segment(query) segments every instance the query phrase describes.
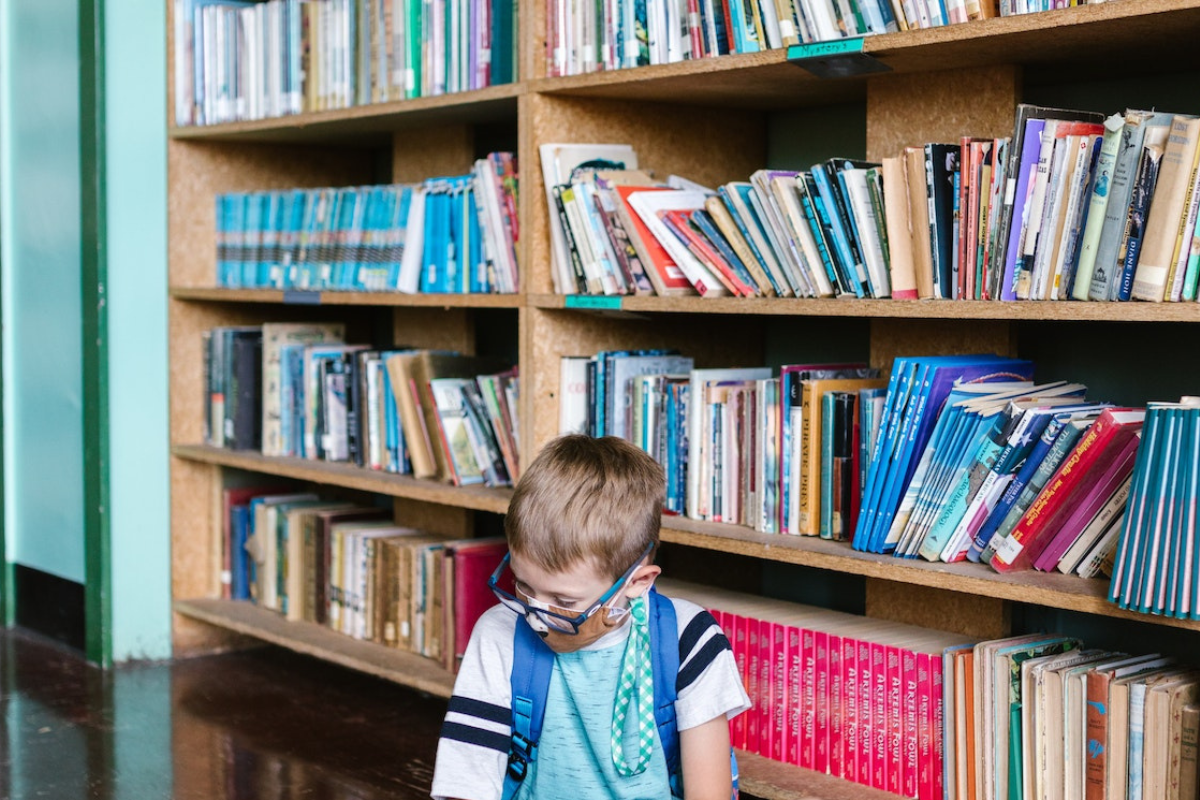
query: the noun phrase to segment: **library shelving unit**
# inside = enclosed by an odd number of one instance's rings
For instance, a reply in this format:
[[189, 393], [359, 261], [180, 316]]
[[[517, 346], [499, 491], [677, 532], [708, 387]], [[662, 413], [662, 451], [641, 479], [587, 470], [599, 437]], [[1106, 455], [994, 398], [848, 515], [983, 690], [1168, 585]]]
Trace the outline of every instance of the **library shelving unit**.
[[[1016, 103], [1080, 83], [1107, 87], [1101, 111], [1152, 104], [1154, 86], [1195, 69], [1194, 42], [1200, 39], [1200, 0], [1120, 0], [1108, 3], [866, 38], [861, 49], [888, 71], [820, 79], [775, 51], [560, 78], [544, 77], [545, 3], [520, 3], [520, 82], [479, 91], [259, 121], [169, 129], [169, 172], [172, 553], [175, 653], [185, 655], [233, 646], [243, 635], [272, 642], [445, 697], [453, 676], [425, 659], [370, 645], [248, 605], [219, 600], [221, 488], [245, 472], [390, 498], [405, 523], [470, 537], [484, 516], [503, 514], [512, 491], [464, 488], [303, 459], [272, 458], [202, 446], [202, 331], [212, 326], [312, 319], [346, 321], [349, 339], [506, 354], [520, 365], [522, 457], [527, 460], [556, 433], [560, 357], [613, 348], [673, 346], [694, 357], [698, 367], [773, 365], [794, 360], [861, 358], [886, 370], [895, 355], [990, 351], [1035, 359], [1041, 377], [1088, 382], [1093, 395], [1131, 404], [1196, 392], [1189, 354], [1196, 352], [1200, 304], [1033, 303], [628, 297], [581, 303], [552, 293], [548, 218], [537, 147], [546, 142], [629, 142], [644, 165], [711, 185], [744, 179], [761, 166], [803, 169], [823, 158], [852, 155], [877, 160], [911, 144], [1010, 134]], [[495, 149], [516, 149], [521, 169], [520, 232], [521, 293], [509, 296], [313, 293], [215, 288], [214, 195], [218, 192], [413, 180], [468, 171], [475, 157]], [[665, 516], [663, 534], [673, 576], [720, 575], [722, 564], [741, 573], [770, 565], [800, 565], [804, 575], [849, 576], [866, 615], [988, 637], [1008, 634], [1018, 606], [1077, 612], [1095, 617], [1148, 620], [1105, 602], [1106, 582], [1037, 573], [998, 575], [979, 565], [917, 563], [855, 552], [848, 545]], [[767, 798], [872, 798], [883, 793], [741, 753], [743, 791]], [[806, 136], [819, 133], [830, 109], [848, 108], [858, 152], [805, 150]], [[1200, 623], [1154, 618], [1149, 635], [1174, 627], [1200, 632]], [[738, 587], [765, 590], [763, 575], [738, 576]], [[1168, 110], [1200, 114], [1200, 105]]]

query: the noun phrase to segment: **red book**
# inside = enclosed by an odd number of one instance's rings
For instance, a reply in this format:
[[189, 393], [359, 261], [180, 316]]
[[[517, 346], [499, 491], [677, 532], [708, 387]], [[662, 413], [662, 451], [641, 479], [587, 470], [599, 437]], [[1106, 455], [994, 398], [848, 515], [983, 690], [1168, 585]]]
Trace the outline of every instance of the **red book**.
[[965, 271], [962, 267], [967, 261], [967, 256], [968, 226], [967, 222], [971, 200], [971, 189], [973, 185], [972, 155], [971, 146], [972, 138], [964, 136], [960, 138], [959, 149], [959, 174], [956, 219], [959, 232], [955, 259], [959, 267], [957, 272], [958, 282], [954, 289], [953, 299], [961, 299], [965, 288]]
[[662, 212], [662, 219], [667, 226], [702, 264], [735, 296], [753, 296], [757, 293], [755, 288], [746, 284], [733, 268], [712, 246], [699, 230], [694, 227], [689, 218], [690, 212], [679, 210]]
[[902, 697], [902, 750], [901, 791], [905, 797], [917, 797], [919, 780], [918, 753], [918, 738], [920, 734], [919, 672], [917, 664], [917, 653], [904, 648], [901, 652]]
[[814, 728], [814, 769], [821, 773], [829, 773], [829, 746], [830, 742], [829, 729], [830, 714], [829, 635], [826, 631], [815, 631], [816, 663], [815, 723]]
[[875, 712], [874, 701], [874, 688], [872, 656], [872, 643], [866, 640], [860, 640], [857, 650], [857, 656], [859, 676], [858, 706], [858, 724], [859, 728], [857, 769], [856, 782], [865, 786], [871, 786], [873, 765]]
[[848, 636], [843, 638], [843, 655], [842, 659], [845, 691], [845, 701], [843, 707], [842, 769], [838, 777], [857, 783], [858, 773], [859, 729], [860, 722], [859, 677], [857, 650], [860, 642], [856, 639]]
[[[931, 771], [932, 777], [932, 790], [930, 794], [931, 800], [941, 800], [944, 792], [944, 726], [946, 722], [944, 717], [943, 690], [943, 663], [940, 657], [931, 656], [929, 669], [930, 681], [930, 707], [932, 714], [930, 728], [933, 734]], [[967, 758], [973, 758], [975, 754], [969, 753]]]
[[642, 263], [658, 294], [665, 295], [694, 295], [696, 290], [673, 259], [641, 219], [639, 214], [629, 203], [630, 194], [645, 191], [669, 191], [667, 186], [614, 185], [613, 189], [621, 201], [618, 215], [630, 240], [641, 259]]
[[889, 716], [888, 709], [888, 688], [887, 645], [872, 642], [870, 646], [872, 688], [871, 693], [871, 720], [872, 736], [870, 785], [881, 790], [887, 790], [887, 776], [890, 764], [888, 749]]
[[843, 658], [844, 636], [830, 633], [829, 638], [829, 708], [827, 733], [828, 741], [828, 773], [842, 778], [844, 759], [844, 738], [846, 685]]
[[[745, 618], [731, 613], [727, 615], [727, 625], [726, 630], [732, 633], [732, 648], [737, 671], [748, 694], [749, 690], [747, 655], [747, 626]], [[746, 750], [746, 731], [748, 718], [753, 712], [753, 708], [733, 718], [731, 730], [732, 744], [736, 748]]]
[[800, 766], [810, 769], [814, 769], [815, 761], [816, 680], [816, 632], [809, 629], [802, 629], [802, 666], [803, 670], [802, 685], [802, 737], [800, 747]]
[[759, 720], [759, 738], [756, 752], [766, 758], [771, 758], [775, 718], [773, 674], [773, 656], [772, 647], [774, 639], [774, 630], [778, 624], [765, 620], [759, 620], [759, 694], [761, 701]]
[[1033, 560], [1046, 546], [1053, 535], [1083, 497], [1077, 490], [1093, 470], [1102, 470], [1111, 459], [1115, 458], [1126, 441], [1140, 429], [1145, 416], [1145, 409], [1123, 408], [1105, 409], [1064, 460], [1006, 539], [998, 546], [991, 563], [999, 573], [1031, 568]]
[[802, 711], [803, 703], [801, 693], [803, 664], [802, 629], [794, 626], [787, 627], [788, 671], [787, 713], [788, 725], [786, 763], [799, 765], [800, 761], [800, 749], [803, 736], [802, 731]]
[[887, 674], [887, 712], [888, 718], [886, 787], [890, 793], [899, 794], [901, 790], [903, 774], [903, 693], [902, 648], [894, 645], [888, 645], [885, 649], [885, 655]]
[[789, 724], [787, 696], [788, 692], [787, 680], [789, 667], [787, 642], [788, 638], [788, 629], [786, 625], [775, 623], [772, 629], [772, 705], [773, 719], [770, 757], [777, 761], [784, 761], [788, 751], [788, 738]]
[[453, 576], [453, 594], [446, 604], [451, 606], [453, 625], [454, 646], [444, 648], [449, 657], [452, 650], [453, 662], [452, 669], [456, 671], [464, 655], [473, 629], [482, 614], [498, 602], [495, 596], [487, 585], [487, 580], [499, 565], [507, 552], [507, 544], [504, 537], [491, 537], [484, 539], [446, 541], [443, 551], [444, 562], [447, 566], [447, 574]]
[[759, 662], [760, 658], [759, 639], [759, 620], [746, 616], [745, 621], [747, 635], [746, 688], [753, 707], [746, 713], [747, 721], [745, 732], [745, 749], [750, 752], [758, 753], [759, 733], [759, 726], [763, 705], [763, 701], [759, 688]]
[[1048, 572], [1056, 568], [1059, 561], [1099, 511], [1108, 501], [1132, 472], [1139, 443], [1139, 437], [1132, 436], [1127, 439], [1107, 466], [1102, 468], [1097, 464], [1094, 479], [1089, 476], [1090, 484], [1078, 487], [1079, 499], [1074, 509], [1064, 520], [1040, 554], [1031, 557], [1035, 569]]
[[931, 693], [932, 689], [932, 680], [930, 670], [932, 659], [937, 657], [926, 653], [916, 653], [918, 703], [917, 724], [917, 797], [921, 800], [934, 800], [932, 775], [934, 722]]

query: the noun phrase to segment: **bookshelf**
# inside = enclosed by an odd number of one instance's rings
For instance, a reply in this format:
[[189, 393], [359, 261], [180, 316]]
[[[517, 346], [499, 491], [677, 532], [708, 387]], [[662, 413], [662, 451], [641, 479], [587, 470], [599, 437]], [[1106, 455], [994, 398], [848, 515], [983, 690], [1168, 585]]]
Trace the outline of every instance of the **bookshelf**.
[[[775, 116], [798, 111], [811, 123], [828, 107], [853, 104], [864, 109], [866, 158], [878, 159], [908, 144], [1010, 133], [1015, 103], [1067, 81], [1103, 53], [1119, 53], [1082, 80], [1153, 84], [1162, 76], [1194, 70], [1193, 44], [1200, 32], [1200, 0], [1129, 0], [867, 38], [862, 50], [889, 65], [891, 72], [833, 80], [818, 79], [774, 51], [564, 78], [545, 78], [543, 3], [521, 3], [520, 82], [467, 93], [279, 118], [169, 131], [169, 238], [174, 639], [177, 655], [210, 651], [249, 635], [446, 697], [452, 677], [431, 663], [217, 598], [218, 519], [224, 474], [236, 470], [388, 497], [411, 524], [471, 536], [480, 514], [503, 514], [511, 491], [463, 488], [333, 464], [229, 451], [201, 446], [201, 332], [211, 326], [311, 319], [346, 321], [349, 341], [388, 340], [473, 353], [493, 349], [499, 337], [521, 367], [521, 450], [526, 460], [557, 433], [559, 357], [619, 347], [677, 346], [702, 366], [777, 365], [796, 355], [822, 359], [857, 356], [885, 369], [896, 354], [990, 351], [1036, 357], [1055, 352], [1046, 377], [1133, 385], [1119, 402], [1139, 402], [1198, 389], [1172, 353], [1195, 341], [1200, 304], [1075, 303], [626, 297], [588, 309], [552, 293], [548, 218], [537, 153], [540, 143], [557, 141], [630, 142], [646, 165], [711, 185], [745, 177], [780, 156]], [[523, 292], [514, 296], [305, 293], [215, 288], [214, 195], [219, 192], [412, 180], [467, 171], [475, 156], [499, 148], [516, 150], [522, 169], [519, 252]], [[1009, 632], [1014, 604], [1024, 604], [1118, 620], [1135, 620], [1194, 633], [1200, 624], [1128, 613], [1105, 602], [1106, 583], [1039, 573], [996, 574], [978, 565], [926, 564], [855, 552], [847, 545], [666, 516], [662, 540], [713, 564], [735, 555], [762, 564], [798, 565], [862, 580], [867, 615], [990, 637]], [[873, 799], [885, 794], [742, 753], [742, 790], [767, 798]], [[1058, 338], [1075, 346], [1100, 336], [1125, 340], [1110, 359], [1059, 353]], [[1124, 98], [1097, 108], [1114, 111]]]

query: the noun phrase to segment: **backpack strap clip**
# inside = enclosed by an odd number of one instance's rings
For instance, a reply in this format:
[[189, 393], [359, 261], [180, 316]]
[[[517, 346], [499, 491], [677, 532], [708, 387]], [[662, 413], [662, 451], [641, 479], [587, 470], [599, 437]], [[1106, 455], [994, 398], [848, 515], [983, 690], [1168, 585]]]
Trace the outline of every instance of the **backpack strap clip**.
[[521, 734], [514, 732], [511, 737], [507, 766], [507, 774], [513, 781], [520, 782], [526, 777], [530, 763], [536, 759], [536, 744]]

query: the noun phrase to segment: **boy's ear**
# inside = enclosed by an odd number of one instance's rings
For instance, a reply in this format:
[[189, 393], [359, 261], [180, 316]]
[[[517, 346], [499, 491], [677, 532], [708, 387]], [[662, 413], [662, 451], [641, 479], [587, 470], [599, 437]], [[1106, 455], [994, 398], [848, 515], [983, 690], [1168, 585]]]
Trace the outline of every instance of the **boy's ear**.
[[648, 564], [636, 569], [625, 589], [625, 596], [629, 599], [647, 594], [661, 572], [661, 567], [653, 564]]

